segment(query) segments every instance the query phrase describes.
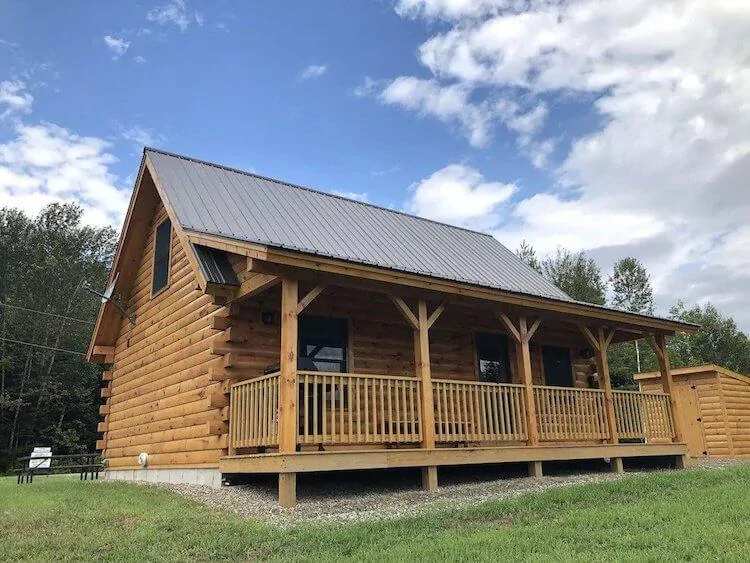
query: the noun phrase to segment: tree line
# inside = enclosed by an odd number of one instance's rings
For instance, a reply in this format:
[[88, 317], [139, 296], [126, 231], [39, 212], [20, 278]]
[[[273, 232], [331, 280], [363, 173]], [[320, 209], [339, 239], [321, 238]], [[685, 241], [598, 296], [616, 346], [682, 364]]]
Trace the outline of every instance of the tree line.
[[[560, 247], [553, 255], [540, 259], [532, 246], [524, 240], [515, 253], [547, 279], [576, 300], [646, 315], [654, 314], [653, 290], [648, 272], [642, 263], [634, 257], [625, 257], [615, 261], [611, 273], [605, 277], [596, 261], [583, 252], [575, 253]], [[723, 314], [711, 303], [689, 307], [679, 299], [670, 309], [668, 315], [672, 319], [701, 325], [701, 330], [696, 334], [679, 333], [668, 342], [672, 367], [680, 367], [710, 363], [720, 365], [742, 374], [750, 375], [750, 340], [731, 317]], [[614, 344], [609, 351], [609, 361], [613, 385], [622, 388], [635, 388], [633, 373], [658, 370], [656, 357], [651, 347], [640, 342]]]
[[97, 436], [96, 429], [99, 418], [101, 367], [86, 363], [85, 356], [101, 301], [82, 287], [87, 280], [95, 289], [104, 286], [116, 246], [117, 234], [112, 228], [94, 228], [82, 225], [82, 209], [75, 205], [51, 204], [33, 219], [18, 209], [0, 208], [0, 472], [7, 471], [17, 456], [28, 455], [34, 445], [52, 446], [54, 453], [73, 453], [93, 450]]

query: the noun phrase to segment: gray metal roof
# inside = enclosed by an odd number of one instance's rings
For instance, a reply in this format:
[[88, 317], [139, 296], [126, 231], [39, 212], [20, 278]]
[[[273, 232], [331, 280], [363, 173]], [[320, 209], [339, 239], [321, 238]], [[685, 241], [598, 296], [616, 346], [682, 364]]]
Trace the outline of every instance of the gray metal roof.
[[233, 239], [443, 279], [469, 283], [475, 285], [567, 301], [574, 301], [490, 235], [448, 225], [206, 162], [147, 148], [145, 152], [152, 162], [165, 194], [183, 229], [223, 236]]

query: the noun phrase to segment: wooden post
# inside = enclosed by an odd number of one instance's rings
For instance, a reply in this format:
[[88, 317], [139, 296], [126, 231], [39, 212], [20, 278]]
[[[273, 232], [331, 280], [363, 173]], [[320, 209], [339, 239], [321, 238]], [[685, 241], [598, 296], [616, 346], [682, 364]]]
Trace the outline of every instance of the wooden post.
[[649, 339], [649, 341], [656, 354], [660, 369], [662, 386], [664, 393], [669, 394], [672, 421], [674, 432], [673, 442], [683, 442], [683, 435], [679, 418], [677, 415], [677, 402], [674, 392], [674, 388], [668, 352], [664, 335], [658, 334]]
[[[606, 415], [609, 437], [609, 443], [615, 444], [619, 444], [619, 438], [617, 430], [617, 423], [614, 405], [614, 396], [612, 390], [607, 351], [610, 344], [614, 336], [615, 330], [609, 330], [606, 334], [603, 327], [599, 327], [596, 337], [586, 325], [580, 325], [580, 330], [594, 349], [596, 353], [596, 360], [598, 372], [604, 388], [605, 396]], [[623, 467], [622, 458], [617, 457], [610, 459], [610, 466], [613, 472], [619, 473], [623, 473]]]
[[[509, 336], [516, 342], [516, 357], [518, 368], [520, 372], [520, 380], [524, 387], [524, 401], [527, 421], [528, 441], [529, 445], [536, 447], [539, 443], [539, 437], [534, 394], [530, 350], [529, 346], [531, 339], [540, 325], [540, 319], [536, 320], [530, 329], [527, 324], [526, 316], [519, 317], [518, 326], [504, 313], [500, 313], [498, 317], [505, 326]], [[535, 473], [541, 470], [541, 463], [533, 469]]]
[[[429, 328], [426, 301], [420, 300], [418, 304], [417, 320], [418, 326], [414, 332], [415, 362], [416, 376], [421, 382], [421, 393], [422, 447], [426, 449], [435, 449], [435, 441], [434, 405], [429, 347]], [[422, 479], [423, 489], [433, 491], [437, 489], [437, 466], [432, 466], [422, 467]]]
[[615, 445], [619, 443], [614, 405], [614, 398], [612, 390], [609, 368], [607, 350], [613, 334], [612, 331], [609, 336], [605, 336], [604, 329], [600, 327], [598, 331], [598, 348], [597, 361], [604, 387], [607, 412], [607, 420], [610, 437], [609, 442]]
[[[526, 423], [528, 435], [528, 444], [532, 446], [539, 446], [539, 436], [534, 392], [530, 350], [530, 341], [541, 323], [541, 319], [537, 319], [529, 329], [525, 315], [519, 318], [518, 327], [504, 312], [498, 315], [505, 326], [509, 335], [516, 342], [516, 359], [520, 374], [521, 382], [524, 386], [524, 401], [526, 416]], [[530, 477], [543, 477], [542, 462], [529, 462], [528, 469]]]
[[[296, 279], [284, 278], [282, 282], [281, 311], [281, 338], [279, 392], [279, 411], [278, 415], [279, 433], [279, 452], [285, 454], [296, 452], [297, 434], [297, 402], [298, 392], [297, 369], [298, 327], [298, 283]], [[296, 503], [296, 473], [281, 473], [279, 477], [279, 501], [282, 507], [294, 507]]]

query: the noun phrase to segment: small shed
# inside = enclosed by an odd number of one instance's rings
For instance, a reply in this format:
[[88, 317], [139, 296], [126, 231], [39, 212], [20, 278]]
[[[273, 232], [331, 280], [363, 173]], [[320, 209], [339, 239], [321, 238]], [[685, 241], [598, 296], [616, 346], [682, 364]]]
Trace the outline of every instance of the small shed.
[[[672, 369], [677, 412], [691, 456], [750, 458], [750, 378], [713, 364]], [[642, 392], [663, 392], [659, 371], [638, 374], [634, 376]]]

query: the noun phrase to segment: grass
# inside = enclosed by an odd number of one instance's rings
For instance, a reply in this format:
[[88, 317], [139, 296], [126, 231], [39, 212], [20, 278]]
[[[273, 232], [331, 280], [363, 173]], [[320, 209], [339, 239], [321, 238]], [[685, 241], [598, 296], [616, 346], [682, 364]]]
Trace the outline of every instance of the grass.
[[318, 560], [438, 560], [442, 561], [516, 559], [593, 560], [750, 560], [750, 463], [721, 470], [676, 471], [633, 476], [617, 481], [568, 487], [483, 504], [473, 508], [431, 513], [420, 517], [345, 525], [305, 524], [285, 529], [214, 511], [163, 490], [122, 483], [83, 482], [65, 478], [39, 478], [31, 485], [18, 486], [11, 478], [0, 479], [0, 559], [78, 560], [83, 559], [132, 560], [239, 559]]

